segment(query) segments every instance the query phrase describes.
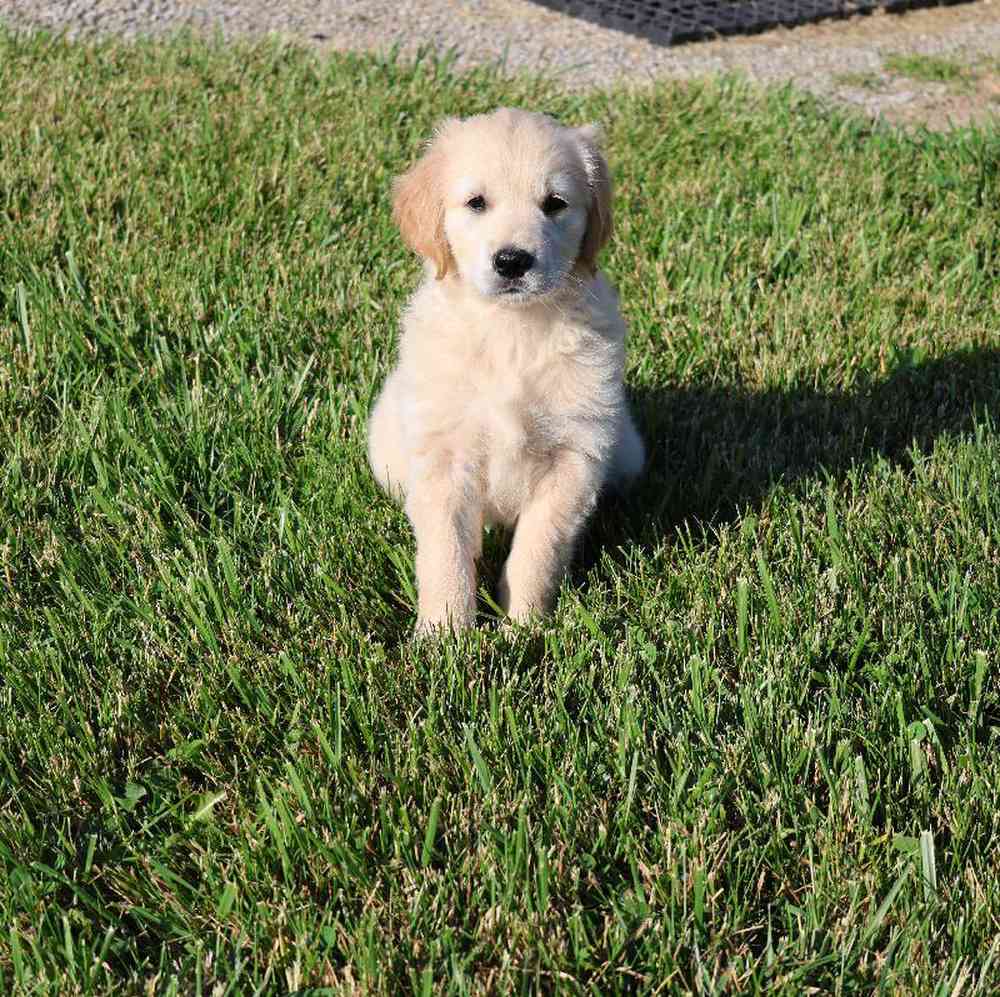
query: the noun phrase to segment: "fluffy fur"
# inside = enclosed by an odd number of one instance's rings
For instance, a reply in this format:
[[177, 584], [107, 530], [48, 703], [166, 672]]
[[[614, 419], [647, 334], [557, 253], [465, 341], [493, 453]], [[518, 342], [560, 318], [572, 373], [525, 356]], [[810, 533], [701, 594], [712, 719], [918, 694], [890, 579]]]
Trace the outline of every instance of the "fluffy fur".
[[368, 456], [381, 487], [404, 500], [417, 542], [418, 632], [469, 627], [475, 619], [476, 568], [485, 524], [517, 526], [499, 585], [498, 602], [517, 621], [547, 609], [571, 558], [574, 546], [604, 486], [633, 478], [644, 464], [644, 448], [629, 413], [623, 387], [625, 328], [614, 291], [596, 269], [596, 259], [612, 228], [610, 179], [594, 127], [568, 129], [547, 116], [503, 108], [488, 115], [444, 121], [422, 158], [395, 183], [394, 214], [405, 242], [426, 261], [426, 274], [403, 314], [399, 358], [371, 413]]

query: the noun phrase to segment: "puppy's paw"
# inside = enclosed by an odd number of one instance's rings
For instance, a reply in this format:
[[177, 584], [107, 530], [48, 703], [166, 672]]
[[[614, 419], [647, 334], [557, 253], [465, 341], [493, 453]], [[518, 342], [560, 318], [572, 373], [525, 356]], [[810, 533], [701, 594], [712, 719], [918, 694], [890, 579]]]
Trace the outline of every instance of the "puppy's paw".
[[545, 615], [544, 609], [532, 603], [516, 597], [512, 598], [507, 588], [499, 587], [497, 595], [497, 604], [504, 612], [504, 622], [515, 625], [528, 625], [540, 621]]
[[523, 592], [512, 592], [510, 583], [505, 570], [501, 575], [497, 585], [497, 605], [504, 611], [507, 622], [523, 625], [538, 621], [545, 615], [548, 608], [544, 600], [531, 599]]
[[447, 625], [425, 618], [418, 618], [413, 634], [414, 640], [433, 639], [449, 632]]
[[458, 634], [473, 627], [475, 622], [474, 611], [466, 610], [459, 613], [445, 611], [434, 613], [419, 614], [413, 636], [417, 639], [428, 638], [435, 638], [449, 634]]
[[542, 623], [546, 616], [545, 612], [537, 607], [529, 605], [514, 606], [507, 614], [505, 620], [509, 625], [521, 627], [536, 626]]

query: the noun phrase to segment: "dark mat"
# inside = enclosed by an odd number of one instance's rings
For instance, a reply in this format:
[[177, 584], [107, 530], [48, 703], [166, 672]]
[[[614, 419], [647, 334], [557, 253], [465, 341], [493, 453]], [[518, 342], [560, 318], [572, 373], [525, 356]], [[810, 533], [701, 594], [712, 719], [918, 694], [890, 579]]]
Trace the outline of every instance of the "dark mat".
[[894, 12], [920, 7], [950, 5], [961, 0], [824, 0], [653, 0], [533, 0], [543, 6], [608, 27], [628, 32], [661, 44], [668, 44], [726, 34], [755, 32], [778, 26], [790, 26], [819, 20], [872, 12], [878, 8]]

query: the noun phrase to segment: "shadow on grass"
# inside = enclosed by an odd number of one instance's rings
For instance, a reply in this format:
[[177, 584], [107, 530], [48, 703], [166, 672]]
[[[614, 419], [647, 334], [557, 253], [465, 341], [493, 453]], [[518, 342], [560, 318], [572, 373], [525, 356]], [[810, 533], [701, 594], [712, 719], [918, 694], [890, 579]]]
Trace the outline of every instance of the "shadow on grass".
[[[828, 393], [805, 389], [754, 392], [728, 386], [687, 386], [660, 389], [638, 388], [632, 394], [633, 409], [649, 453], [643, 476], [627, 494], [606, 496], [583, 539], [571, 573], [571, 584], [581, 587], [604, 553], [630, 547], [651, 548], [676, 531], [689, 529], [695, 536], [761, 508], [770, 492], [779, 484], [790, 487], [807, 476], [828, 474], [835, 479], [853, 467], [884, 458], [903, 467], [911, 466], [913, 453], [928, 454], [941, 436], [966, 433], [986, 415], [1000, 413], [1000, 349], [974, 349], [923, 362], [913, 352], [898, 354], [894, 370], [885, 378], [862, 383], [852, 391]], [[509, 529], [488, 534], [479, 566], [479, 588], [493, 593], [512, 538]], [[495, 622], [497, 618], [487, 600], [479, 599], [480, 620]], [[406, 639], [409, 629], [385, 637], [392, 643]]]
[[975, 349], [923, 362], [911, 353], [898, 356], [896, 368], [887, 377], [839, 394], [804, 390], [752, 392], [728, 387], [681, 387], [673, 389], [639, 389], [632, 395], [636, 416], [649, 450], [647, 469], [627, 497], [604, 502], [582, 548], [579, 569], [589, 571], [603, 551], [631, 543], [650, 545], [681, 526], [695, 531], [729, 522], [744, 512], [757, 510], [776, 483], [790, 486], [803, 477], [825, 472], [835, 477], [880, 457], [906, 467], [914, 450], [928, 454], [940, 436], [970, 431], [977, 420], [1000, 411], [1000, 349]]

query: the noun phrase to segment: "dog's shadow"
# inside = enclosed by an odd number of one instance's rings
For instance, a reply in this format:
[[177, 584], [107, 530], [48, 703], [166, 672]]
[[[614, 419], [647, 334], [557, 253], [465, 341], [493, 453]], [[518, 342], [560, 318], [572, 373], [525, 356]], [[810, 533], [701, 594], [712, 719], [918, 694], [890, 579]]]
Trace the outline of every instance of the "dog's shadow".
[[748, 391], [725, 387], [686, 387], [634, 390], [632, 397], [635, 413], [649, 452], [645, 473], [627, 495], [606, 497], [582, 545], [573, 575], [574, 584], [580, 584], [605, 552], [632, 546], [650, 548], [678, 529], [704, 530], [760, 508], [769, 491], [779, 484], [790, 485], [807, 475], [843, 476], [850, 468], [882, 458], [906, 467], [915, 453], [927, 454], [942, 435], [968, 433], [976, 422], [1000, 410], [1000, 349], [961, 350], [926, 362], [912, 352], [897, 353], [891, 372], [841, 394], [804, 389]]

